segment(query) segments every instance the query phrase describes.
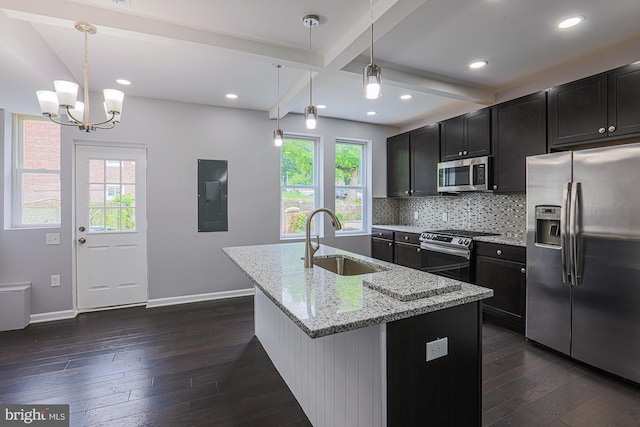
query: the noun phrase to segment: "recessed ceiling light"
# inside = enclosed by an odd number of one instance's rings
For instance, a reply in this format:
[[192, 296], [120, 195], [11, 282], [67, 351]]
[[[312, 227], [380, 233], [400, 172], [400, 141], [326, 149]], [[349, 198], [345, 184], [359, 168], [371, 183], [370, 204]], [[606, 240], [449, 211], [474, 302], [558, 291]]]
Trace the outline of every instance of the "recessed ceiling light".
[[469, 64], [469, 68], [474, 69], [479, 69], [485, 67], [488, 63], [488, 61], [484, 60], [478, 60], [480, 61], [475, 61]]
[[571, 28], [572, 27], [580, 23], [584, 18], [581, 16], [575, 16], [577, 17], [572, 17], [564, 20], [562, 21], [558, 24], [558, 28], [563, 29]]
[[131, 85], [131, 82], [129, 80], [123, 79], [118, 79], [115, 81], [119, 84], [124, 85]]
[[231, 93], [225, 94], [226, 98], [231, 99], [237, 99], [238, 97], [238, 95]]
[[319, 109], [326, 109], [327, 107], [327, 105], [323, 104], [318, 104], [317, 107]]
[[408, 100], [412, 98], [412, 95], [408, 94], [404, 94], [403, 96], [402, 94], [400, 98], [403, 100]]
[[375, 116], [377, 113], [374, 111], [370, 111], [366, 113], [368, 116]]

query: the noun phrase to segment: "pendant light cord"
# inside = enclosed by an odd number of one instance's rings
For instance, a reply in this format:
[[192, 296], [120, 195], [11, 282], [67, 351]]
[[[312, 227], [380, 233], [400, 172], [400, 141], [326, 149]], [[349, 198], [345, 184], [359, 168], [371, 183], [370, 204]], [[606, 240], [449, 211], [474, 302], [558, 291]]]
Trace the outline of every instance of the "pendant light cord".
[[373, 0], [370, 0], [370, 7], [371, 27], [371, 35], [370, 56], [370, 63], [373, 64], [373, 59], [374, 55], [373, 51], [374, 39], [373, 27], [374, 23], [373, 18]]
[[280, 89], [280, 71], [281, 65], [278, 65], [277, 68], [277, 129], [280, 129], [279, 123], [280, 113], [280, 101], [279, 97]]
[[314, 23], [310, 23], [309, 28], [309, 70], [310, 90], [310, 103], [311, 107], [313, 105], [312, 96], [312, 77], [311, 56], [311, 35], [313, 24]]
[[85, 126], [89, 124], [90, 120], [89, 94], [88, 81], [88, 31], [83, 29], [84, 35], [84, 61], [83, 65], [84, 79], [84, 124]]

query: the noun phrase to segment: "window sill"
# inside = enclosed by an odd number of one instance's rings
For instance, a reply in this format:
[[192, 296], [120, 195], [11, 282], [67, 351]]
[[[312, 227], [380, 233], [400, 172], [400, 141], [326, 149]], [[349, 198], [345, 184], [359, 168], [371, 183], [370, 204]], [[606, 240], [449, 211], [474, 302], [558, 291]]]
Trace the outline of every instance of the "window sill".
[[31, 225], [33, 226], [26, 226], [14, 227], [4, 228], [4, 231], [12, 231], [33, 230], [59, 230], [63, 227], [60, 225], [51, 225], [35, 226]]

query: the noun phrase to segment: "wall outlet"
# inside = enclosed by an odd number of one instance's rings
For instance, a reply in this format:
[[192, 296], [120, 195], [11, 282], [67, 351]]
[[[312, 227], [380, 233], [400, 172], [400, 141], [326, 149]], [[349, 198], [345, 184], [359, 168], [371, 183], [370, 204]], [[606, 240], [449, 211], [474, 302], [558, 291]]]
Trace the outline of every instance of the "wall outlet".
[[448, 339], [449, 338], [445, 337], [426, 343], [426, 362], [448, 355]]
[[61, 278], [60, 275], [51, 275], [51, 287], [59, 287], [61, 283], [60, 282]]
[[442, 220], [445, 222], [449, 221], [448, 220], [448, 212], [443, 212], [442, 216]]
[[60, 233], [46, 233], [45, 240], [45, 244], [48, 245], [59, 245], [60, 243]]
[[414, 218], [416, 221], [419, 217], [419, 215], [418, 211], [414, 211]]

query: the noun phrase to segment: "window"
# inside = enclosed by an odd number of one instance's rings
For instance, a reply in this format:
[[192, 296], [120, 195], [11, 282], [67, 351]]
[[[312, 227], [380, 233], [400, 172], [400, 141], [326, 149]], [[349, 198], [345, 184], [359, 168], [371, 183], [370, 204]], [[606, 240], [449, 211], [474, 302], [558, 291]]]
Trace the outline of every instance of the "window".
[[16, 115], [15, 119], [13, 195], [13, 226], [18, 227], [59, 226], [61, 222], [60, 151], [60, 126], [44, 118], [28, 116]]
[[[280, 233], [281, 237], [302, 237], [305, 233], [305, 221], [310, 212], [318, 206], [319, 195], [318, 162], [318, 140], [316, 139], [285, 136], [281, 149], [280, 187], [281, 191], [281, 224]], [[311, 224], [313, 232], [315, 224]]]
[[343, 226], [339, 234], [362, 232], [366, 231], [366, 223], [364, 220], [366, 211], [366, 175], [365, 170], [366, 160], [366, 144], [362, 142], [336, 141], [335, 152], [335, 211]]

